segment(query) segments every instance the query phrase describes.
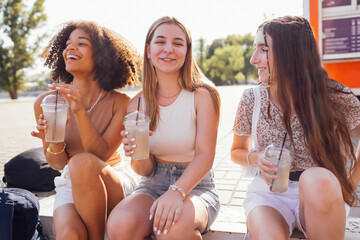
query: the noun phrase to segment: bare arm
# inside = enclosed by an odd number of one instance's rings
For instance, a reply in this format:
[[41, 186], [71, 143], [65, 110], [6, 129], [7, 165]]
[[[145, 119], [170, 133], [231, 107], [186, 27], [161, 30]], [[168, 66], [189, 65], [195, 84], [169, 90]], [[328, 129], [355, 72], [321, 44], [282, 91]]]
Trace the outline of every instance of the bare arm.
[[[46, 118], [45, 120], [44, 118], [43, 111], [41, 106], [40, 105], [44, 97], [50, 94], [52, 94], [55, 92], [48, 92], [39, 96], [36, 100], [34, 104], [34, 109], [35, 119], [37, 123], [37, 128], [38, 132], [33, 131], [31, 134], [32, 136], [40, 138], [42, 141], [44, 153], [46, 159], [49, 164], [53, 169], [60, 170], [64, 168], [68, 161], [68, 156], [64, 148], [65, 147], [64, 143], [50, 143], [45, 141]], [[50, 152], [47, 152], [47, 148], [48, 148], [50, 144], [51, 151], [59, 154], [54, 154]]]
[[195, 152], [194, 159], [190, 163], [180, 178], [176, 182], [175, 184], [181, 186], [187, 194], [200, 182], [211, 169], [213, 164], [216, 149], [217, 131], [217, 123], [216, 114], [212, 99], [209, 92], [205, 89], [201, 89], [195, 92], [196, 127]]
[[101, 136], [93, 124], [87, 112], [80, 101], [80, 93], [74, 85], [62, 84], [54, 84], [50, 87], [62, 93], [68, 102], [70, 110], [74, 113], [76, 120], [79, 133], [84, 150], [97, 156], [101, 159], [105, 161], [113, 154], [120, 145], [123, 137], [119, 134], [124, 128], [122, 123], [126, 113], [126, 108], [130, 98], [125, 94], [121, 93], [117, 93], [114, 106], [107, 106], [113, 108], [114, 115], [105, 133]]

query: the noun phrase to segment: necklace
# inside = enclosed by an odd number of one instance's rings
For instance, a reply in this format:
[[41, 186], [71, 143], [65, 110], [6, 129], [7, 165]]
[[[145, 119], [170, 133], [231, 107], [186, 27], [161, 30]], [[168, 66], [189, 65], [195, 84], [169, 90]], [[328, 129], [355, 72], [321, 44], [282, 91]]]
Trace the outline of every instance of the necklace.
[[87, 110], [88, 115], [89, 114], [97, 104], [99, 101], [102, 95], [103, 91], [103, 89], [102, 89], [98, 97], [91, 107]]
[[167, 97], [168, 96], [163, 96], [162, 93], [161, 95], [159, 91], [157, 91], [157, 94], [162, 97], [168, 99], [173, 98], [180, 94], [180, 93], [182, 89], [180, 89], [180, 91], [175, 94], [175, 95]]

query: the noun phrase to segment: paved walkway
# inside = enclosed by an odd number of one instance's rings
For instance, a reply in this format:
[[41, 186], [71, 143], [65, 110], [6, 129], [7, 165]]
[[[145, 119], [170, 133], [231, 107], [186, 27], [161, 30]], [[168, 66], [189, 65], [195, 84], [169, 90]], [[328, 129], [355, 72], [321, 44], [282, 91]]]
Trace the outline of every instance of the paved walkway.
[[[242, 168], [234, 164], [230, 159], [230, 150], [233, 134], [231, 132], [237, 107], [243, 90], [250, 86], [228, 86], [218, 88], [222, 99], [221, 116], [218, 136], [218, 140], [215, 160], [213, 168], [215, 173], [215, 180], [217, 189], [220, 196], [221, 204], [221, 211], [216, 221], [211, 228], [215, 230], [242, 233], [246, 232], [244, 210], [242, 206], [246, 191], [247, 186], [251, 180], [242, 177]], [[12, 157], [28, 149], [41, 146], [41, 141], [31, 136], [30, 132], [35, 129], [35, 119], [33, 113], [33, 105], [34, 99], [10, 101], [0, 100], [0, 116], [0, 176], [2, 179], [3, 173], [3, 165]], [[358, 207], [352, 208], [350, 213], [350, 217], [347, 223], [346, 240], [360, 239], [360, 204]], [[133, 91], [127, 91], [128, 95], [132, 96], [137, 92]], [[358, 194], [360, 197], [360, 186], [358, 186]], [[215, 239], [224, 239], [222, 238], [212, 238]]]

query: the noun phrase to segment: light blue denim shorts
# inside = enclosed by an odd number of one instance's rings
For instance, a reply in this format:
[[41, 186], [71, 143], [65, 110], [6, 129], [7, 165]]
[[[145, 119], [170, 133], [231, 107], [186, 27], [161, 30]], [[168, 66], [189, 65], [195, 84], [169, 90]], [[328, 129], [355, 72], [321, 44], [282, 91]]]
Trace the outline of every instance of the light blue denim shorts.
[[[172, 163], [168, 164], [155, 162], [155, 166], [153, 172], [149, 176], [143, 177], [137, 188], [133, 192], [133, 194], [141, 193], [147, 195], [155, 201], [158, 198], [168, 190], [169, 186], [173, 184], [178, 180], [185, 170], [187, 166], [182, 165], [177, 163]], [[211, 225], [215, 220], [220, 208], [220, 204], [219, 197], [215, 189], [215, 184], [213, 178], [213, 171], [211, 170], [202, 180], [189, 194], [198, 197], [204, 204], [207, 210], [208, 214], [208, 221], [206, 229], [204, 233], [208, 231]]]

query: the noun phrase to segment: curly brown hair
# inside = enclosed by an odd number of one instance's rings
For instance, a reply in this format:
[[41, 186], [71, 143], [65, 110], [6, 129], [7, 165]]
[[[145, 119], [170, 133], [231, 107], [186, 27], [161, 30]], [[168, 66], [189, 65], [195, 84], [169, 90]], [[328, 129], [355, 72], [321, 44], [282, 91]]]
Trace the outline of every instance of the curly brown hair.
[[52, 39], [41, 55], [41, 58], [45, 59], [44, 65], [51, 69], [51, 77], [54, 81], [58, 79], [65, 83], [70, 84], [73, 80], [73, 76], [65, 70], [65, 63], [62, 54], [63, 51], [66, 47], [66, 43], [71, 33], [76, 29], [81, 29], [90, 35], [90, 40], [93, 46], [94, 66], [95, 80], [99, 81], [100, 87], [107, 91], [120, 88], [127, 86], [139, 85], [139, 76], [142, 60], [141, 56], [132, 45], [132, 44], [120, 35], [104, 27], [98, 25], [94, 22], [80, 21], [72, 21], [64, 24], [62, 28]]

